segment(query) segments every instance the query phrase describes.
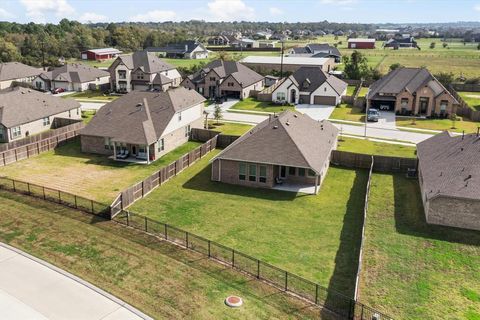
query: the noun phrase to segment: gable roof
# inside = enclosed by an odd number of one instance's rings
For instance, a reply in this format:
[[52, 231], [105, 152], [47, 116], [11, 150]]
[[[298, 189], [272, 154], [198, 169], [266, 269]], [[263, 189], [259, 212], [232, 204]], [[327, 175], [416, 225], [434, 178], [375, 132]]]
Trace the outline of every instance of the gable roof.
[[123, 52], [119, 50], [114, 48], [99, 48], [97, 49], [91, 49], [83, 51], [84, 52], [89, 52], [100, 55], [103, 54], [119, 54]]
[[165, 85], [163, 84], [171, 83], [174, 81], [161, 73], [157, 73], [152, 82], [154, 84]]
[[319, 122], [312, 119], [307, 115], [294, 111], [287, 110], [277, 116], [267, 119], [239, 138], [220, 153], [215, 159], [226, 159], [230, 160], [271, 164], [306, 168], [310, 168], [319, 174], [321, 172], [325, 163], [328, 159], [331, 150], [337, 141], [338, 129], [327, 120], [324, 120]]
[[475, 134], [468, 134], [464, 136], [453, 136], [448, 132], [444, 132], [417, 144], [417, 153], [419, 161], [419, 165], [423, 180], [424, 190], [428, 200], [438, 196], [446, 196], [471, 199], [480, 200], [480, 165], [479, 161], [480, 149], [480, 137]]
[[[144, 51], [137, 51], [130, 55], [122, 55], [116, 58], [120, 61], [129, 69], [132, 70], [139, 68], [144, 72], [149, 74], [154, 73], [175, 69], [176, 67], [162, 60], [154, 54]], [[116, 66], [115, 62], [111, 67]]]
[[21, 87], [16, 87], [12, 89], [6, 89], [0, 92], [0, 123], [6, 127], [9, 128], [37, 120], [66, 111], [79, 108], [80, 107], [80, 103], [72, 99], [64, 99]]
[[[344, 92], [348, 85], [348, 84], [334, 76], [326, 73], [319, 67], [301, 67], [290, 76], [293, 81], [299, 88], [300, 91], [307, 92], [313, 92], [324, 83], [326, 82], [340, 95]], [[309, 85], [307, 88], [303, 87], [303, 82], [308, 81]]]
[[7, 62], [5, 63], [0, 63], [0, 81], [11, 80], [19, 79], [24, 78], [36, 76], [43, 72], [41, 68], [35, 68], [24, 64], [19, 62]]
[[219, 77], [223, 79], [231, 75], [236, 81], [244, 87], [250, 86], [250, 85], [261, 81], [264, 77], [249, 68], [238, 62], [232, 61], [214, 60], [197, 72], [192, 75], [188, 76], [189, 79], [197, 83], [201, 82], [208, 73], [213, 70]]
[[88, 66], [89, 65], [74, 63], [76, 64], [66, 64], [63, 66], [56, 68], [48, 72], [44, 72], [39, 76], [43, 79], [58, 81], [68, 82], [83, 83], [87, 82], [94, 81], [98, 78], [110, 76], [110, 73], [104, 70]]
[[205, 98], [195, 91], [187, 89], [183, 87], [179, 87], [163, 92], [153, 92], [133, 91], [105, 105], [98, 110], [95, 116], [85, 128], [81, 132], [82, 135], [87, 135], [105, 137], [111, 138], [114, 141], [135, 144], [148, 145], [158, 140], [162, 135], [171, 119], [174, 117], [175, 113], [187, 109], [205, 101]]
[[206, 50], [201, 43], [198, 42], [193, 40], [187, 40], [189, 41], [185, 41], [177, 43], [169, 44], [163, 47], [149, 47], [145, 49], [145, 51], [150, 52], [158, 52], [175, 53], [179, 53], [183, 54], [186, 53], [190, 53], [194, 50], [199, 46], [201, 46], [203, 50]]

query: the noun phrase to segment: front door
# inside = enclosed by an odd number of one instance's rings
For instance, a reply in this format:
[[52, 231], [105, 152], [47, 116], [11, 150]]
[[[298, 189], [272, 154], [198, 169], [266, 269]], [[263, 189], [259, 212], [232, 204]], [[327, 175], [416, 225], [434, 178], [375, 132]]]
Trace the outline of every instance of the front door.
[[293, 105], [296, 101], [296, 92], [293, 88], [291, 91], [291, 96], [290, 103], [293, 103]]
[[428, 97], [420, 97], [420, 113], [422, 114], [426, 114], [428, 109], [429, 99]]
[[136, 146], [132, 146], [132, 155], [136, 155], [137, 151], [136, 153]]
[[280, 169], [280, 177], [282, 178], [286, 178], [286, 168], [285, 166], [281, 166]]

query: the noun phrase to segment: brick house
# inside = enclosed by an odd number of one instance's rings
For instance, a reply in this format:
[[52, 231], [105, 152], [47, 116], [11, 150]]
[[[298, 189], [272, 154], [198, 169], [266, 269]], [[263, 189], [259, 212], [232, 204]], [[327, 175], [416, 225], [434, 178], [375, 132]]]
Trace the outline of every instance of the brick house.
[[430, 117], [447, 117], [456, 111], [458, 102], [446, 88], [425, 68], [410, 68], [402, 67], [392, 71], [388, 74], [377, 81], [370, 86], [366, 99], [368, 108], [378, 108], [381, 106], [388, 106], [389, 110], [394, 111], [398, 114], [407, 115], [414, 115]]
[[207, 98], [226, 97], [241, 99], [249, 97], [253, 91], [261, 91], [264, 87], [264, 77], [240, 63], [233, 61], [214, 60], [199, 71], [187, 77], [182, 81], [181, 85], [187, 88], [189, 88], [198, 92]]
[[203, 115], [205, 98], [196, 92], [182, 87], [177, 87], [164, 92], [147, 92], [135, 91], [125, 95], [120, 98], [105, 105], [99, 109], [95, 116], [85, 128], [80, 132], [82, 152], [107, 155], [116, 160], [148, 164], [181, 145], [189, 140], [191, 128], [203, 128]]
[[77, 119], [81, 120], [80, 103], [72, 99], [64, 99], [42, 93], [37, 91], [19, 87], [0, 91], [0, 143], [6, 143], [46, 131], [52, 128], [55, 118]]
[[259, 124], [234, 142], [226, 148], [212, 160], [212, 168], [211, 179], [215, 181], [252, 187], [270, 188], [316, 194], [328, 170], [331, 153], [337, 146], [338, 129], [326, 120], [319, 122], [312, 119], [308, 116], [294, 111], [285, 111], [279, 115], [273, 116]]
[[480, 166], [478, 161], [480, 153], [480, 134], [469, 134], [461, 136], [454, 136], [446, 131], [417, 144], [417, 153], [419, 164], [419, 180], [421, 193], [427, 223], [471, 229], [480, 230]]

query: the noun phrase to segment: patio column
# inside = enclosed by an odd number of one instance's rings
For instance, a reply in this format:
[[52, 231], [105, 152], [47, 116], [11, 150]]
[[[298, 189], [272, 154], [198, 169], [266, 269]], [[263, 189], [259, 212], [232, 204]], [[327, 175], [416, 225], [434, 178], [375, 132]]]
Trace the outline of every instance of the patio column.
[[150, 164], [149, 150], [150, 146], [148, 145], [146, 145], [146, 150], [147, 160], [147, 164]]
[[318, 182], [319, 178], [318, 180], [319, 176], [317, 174], [315, 177], [315, 194], [319, 193], [318, 192]]
[[116, 160], [116, 142], [113, 142], [114, 152], [114, 160]]

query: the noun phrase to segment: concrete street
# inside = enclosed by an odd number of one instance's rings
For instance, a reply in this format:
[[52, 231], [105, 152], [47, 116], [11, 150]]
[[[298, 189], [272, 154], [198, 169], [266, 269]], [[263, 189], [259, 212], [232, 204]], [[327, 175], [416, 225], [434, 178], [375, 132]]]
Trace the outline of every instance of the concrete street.
[[10, 246], [0, 243], [0, 319], [71, 319], [112, 320], [114, 319], [127, 320], [151, 319], [131, 306], [98, 288], [66, 272]]

